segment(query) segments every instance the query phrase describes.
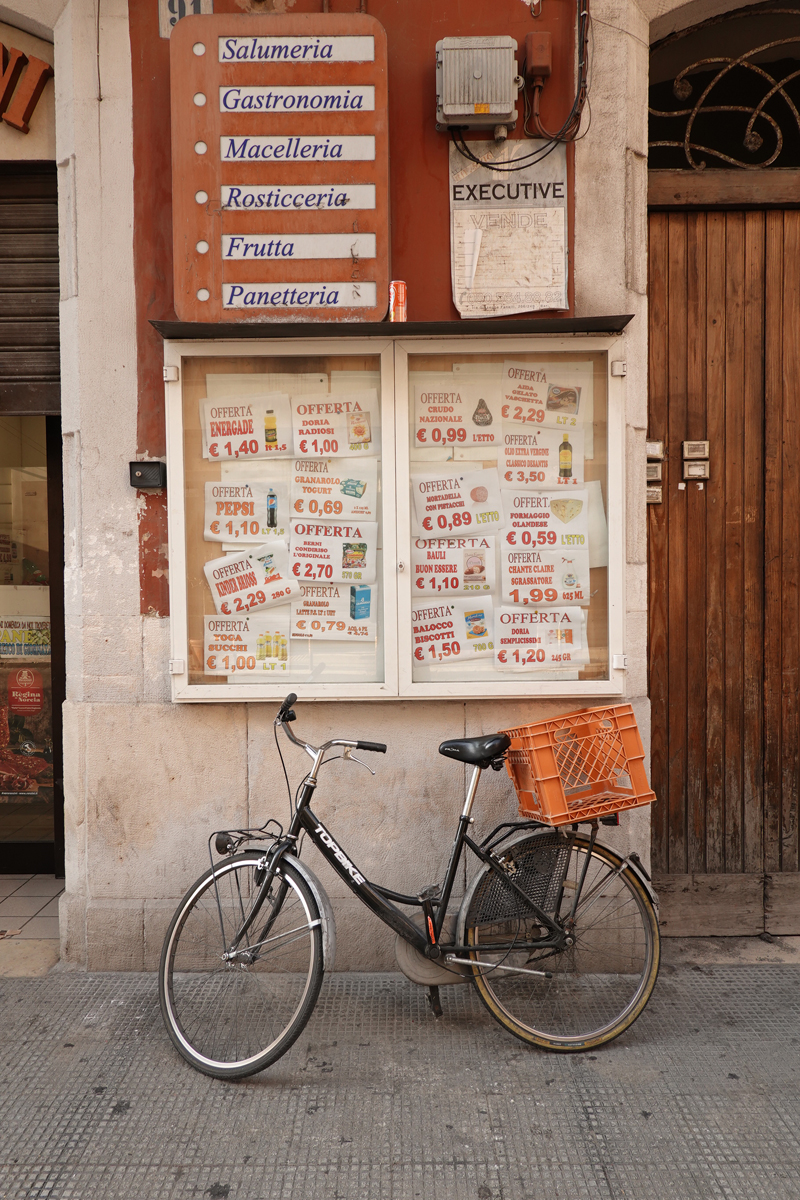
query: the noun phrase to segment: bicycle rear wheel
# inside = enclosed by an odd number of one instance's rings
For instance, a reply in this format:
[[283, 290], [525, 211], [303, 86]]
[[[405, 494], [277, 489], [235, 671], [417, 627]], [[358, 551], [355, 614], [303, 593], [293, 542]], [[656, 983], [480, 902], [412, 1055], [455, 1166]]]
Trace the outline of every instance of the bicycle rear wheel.
[[264, 873], [258, 866], [264, 855], [249, 851], [226, 859], [204, 874], [186, 893], [174, 916], [164, 941], [159, 972], [159, 993], [162, 1012], [170, 1037], [181, 1055], [198, 1070], [219, 1078], [240, 1078], [263, 1070], [287, 1051], [308, 1021], [317, 999], [324, 974], [320, 915], [313, 895], [300, 873], [290, 863], [282, 862], [254, 922], [233, 951], [234, 938], [256, 903]]
[[[548, 833], [526, 839], [498, 852], [510, 876], [548, 915], [555, 914], [574, 943], [562, 951], [514, 947], [545, 935], [545, 931], [501, 878], [487, 867], [474, 888], [465, 923], [465, 943], [472, 948], [473, 976], [479, 995], [493, 1016], [515, 1036], [541, 1047], [558, 1051], [586, 1050], [609, 1042], [629, 1027], [643, 1011], [655, 986], [660, 960], [660, 938], [656, 913], [649, 895], [639, 878], [614, 852], [580, 838]], [[585, 866], [586, 871], [574, 915], [570, 915]], [[553, 977], [545, 978], [531, 971], [548, 971]]]

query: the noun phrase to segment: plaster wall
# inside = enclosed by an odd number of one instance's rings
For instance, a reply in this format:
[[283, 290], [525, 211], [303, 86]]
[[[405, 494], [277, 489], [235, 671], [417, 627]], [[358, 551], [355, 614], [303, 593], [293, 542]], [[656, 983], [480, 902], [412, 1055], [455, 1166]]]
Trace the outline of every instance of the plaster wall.
[[[104, 0], [98, 32], [94, 0], [70, 0], [54, 18], [57, 152], [62, 233], [62, 353], [67, 571], [66, 590], [68, 697], [65, 707], [67, 881], [61, 907], [62, 953], [65, 962], [91, 969], [155, 968], [163, 933], [178, 897], [208, 862], [206, 840], [211, 829], [256, 823], [288, 812], [272, 735], [272, 705], [171, 705], [168, 698], [168, 619], [140, 615], [137, 494], [128, 486], [126, 462], [136, 456], [137, 383], [134, 309], [131, 61], [126, 0]], [[628, 697], [634, 704], [646, 742], [650, 734], [646, 692], [646, 546], [643, 445], [646, 425], [646, 133], [648, 14], [630, 0], [595, 0], [591, 126], [576, 148], [575, 314], [622, 312], [636, 313], [625, 338], [627, 364], [626, 631]], [[298, 717], [309, 741], [348, 734], [390, 743], [373, 781], [361, 767], [339, 762], [330, 767], [317, 813], [336, 833], [365, 873], [405, 890], [440, 878], [466, 785], [465, 771], [435, 752], [443, 737], [482, 733], [577, 706], [566, 701], [467, 701], [303, 704]], [[344, 969], [392, 967], [392, 936], [354, 900], [311, 850], [308, 858], [330, 889], [339, 925], [337, 966]], [[515, 798], [505, 775], [488, 772], [483, 779], [475, 811], [477, 832], [516, 815]], [[647, 810], [627, 815], [606, 840], [649, 857], [649, 820]], [[287, 757], [292, 777], [299, 779], [300, 757], [290, 746]], [[222, 752], [208, 755], [211, 740]]]

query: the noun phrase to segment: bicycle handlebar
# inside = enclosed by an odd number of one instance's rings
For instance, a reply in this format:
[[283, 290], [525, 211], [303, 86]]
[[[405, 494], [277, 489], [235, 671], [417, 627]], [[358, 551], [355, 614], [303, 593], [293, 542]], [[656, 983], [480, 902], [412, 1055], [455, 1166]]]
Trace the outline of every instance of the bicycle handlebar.
[[360, 740], [355, 741], [336, 739], [327, 743], [322, 747], [318, 748], [304, 742], [297, 738], [288, 727], [288, 721], [294, 720], [294, 713], [290, 712], [297, 699], [296, 693], [289, 693], [281, 705], [276, 716], [276, 725], [280, 724], [289, 739], [295, 744], [303, 748], [312, 758], [334, 746], [340, 746], [380, 753], [387, 753], [387, 744]]

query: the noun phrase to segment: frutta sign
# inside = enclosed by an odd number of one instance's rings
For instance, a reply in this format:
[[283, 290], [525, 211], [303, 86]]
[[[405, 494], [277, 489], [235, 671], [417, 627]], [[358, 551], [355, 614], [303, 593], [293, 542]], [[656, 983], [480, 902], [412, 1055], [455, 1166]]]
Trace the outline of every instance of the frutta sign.
[[177, 24], [170, 39], [171, 73], [175, 309], [181, 320], [207, 322], [331, 320], [372, 321], [383, 319], [388, 305], [388, 145], [386, 35], [378, 20], [364, 13], [337, 14], [187, 16]]

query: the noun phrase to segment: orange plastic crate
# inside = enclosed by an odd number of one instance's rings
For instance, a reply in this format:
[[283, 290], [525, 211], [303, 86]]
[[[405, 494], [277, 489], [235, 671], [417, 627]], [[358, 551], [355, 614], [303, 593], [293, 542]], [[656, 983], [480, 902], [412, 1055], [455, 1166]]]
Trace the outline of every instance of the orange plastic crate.
[[518, 796], [520, 814], [555, 826], [577, 822], [652, 803], [657, 798], [649, 787], [644, 765], [644, 751], [632, 707], [626, 703], [608, 707], [583, 710], [503, 731], [512, 739], [505, 763]]

